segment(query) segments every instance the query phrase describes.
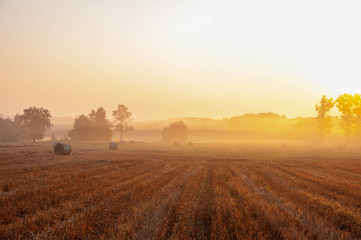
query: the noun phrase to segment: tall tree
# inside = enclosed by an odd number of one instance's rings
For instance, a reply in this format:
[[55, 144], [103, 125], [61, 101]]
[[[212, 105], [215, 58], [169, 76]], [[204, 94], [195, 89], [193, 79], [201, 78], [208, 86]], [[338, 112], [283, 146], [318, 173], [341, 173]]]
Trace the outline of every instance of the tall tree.
[[100, 107], [96, 110], [92, 109], [89, 115], [91, 122], [93, 122], [97, 124], [102, 124], [107, 122], [106, 116], [106, 112], [103, 107]]
[[316, 110], [318, 114], [317, 119], [318, 122], [317, 129], [322, 139], [324, 138], [327, 133], [330, 133], [333, 126], [331, 117], [329, 115], [330, 110], [332, 109], [335, 104], [335, 103], [332, 98], [327, 98], [324, 94], [321, 99], [320, 103], [315, 106], [315, 110]]
[[113, 124], [114, 131], [120, 133], [120, 138], [121, 142], [123, 140], [123, 136], [133, 130], [133, 127], [130, 125], [132, 121], [131, 117], [132, 113], [130, 112], [126, 106], [119, 104], [116, 110], [114, 110], [112, 114], [114, 119]]
[[110, 140], [112, 135], [112, 132], [109, 121], [106, 118], [106, 112], [103, 107], [99, 107], [95, 112], [93, 109], [89, 115], [89, 117], [92, 123], [92, 126], [93, 132], [97, 139], [102, 140]]
[[9, 118], [4, 118], [0, 117], [0, 141], [16, 141], [27, 138], [27, 129], [26, 129], [23, 121], [21, 115], [17, 114], [12, 120], [8, 117]]
[[51, 121], [51, 115], [48, 109], [34, 107], [30, 107], [28, 108], [23, 110], [23, 115], [21, 115], [21, 119], [24, 123], [25, 126], [27, 130], [28, 139], [30, 139], [34, 142], [37, 140], [43, 139], [44, 137], [45, 131], [51, 129], [52, 126]]
[[111, 140], [112, 133], [109, 121], [106, 118], [106, 112], [101, 106], [96, 110], [91, 110], [89, 116], [82, 115], [75, 119], [73, 129], [69, 131], [69, 137], [74, 140]]
[[91, 122], [90, 118], [85, 115], [80, 115], [79, 117], [75, 118], [73, 126], [73, 129], [69, 131], [68, 136], [73, 140], [91, 140], [91, 135], [92, 131], [91, 126]]
[[347, 137], [349, 137], [353, 134], [355, 119], [354, 113], [355, 109], [355, 99], [353, 95], [349, 94], [343, 94], [338, 97], [336, 101], [336, 105], [338, 109], [341, 114], [342, 121], [341, 126], [344, 130]]
[[356, 137], [360, 139], [361, 137], [361, 94], [354, 94], [353, 99], [354, 97], [354, 106], [353, 110], [354, 120], [355, 133]]

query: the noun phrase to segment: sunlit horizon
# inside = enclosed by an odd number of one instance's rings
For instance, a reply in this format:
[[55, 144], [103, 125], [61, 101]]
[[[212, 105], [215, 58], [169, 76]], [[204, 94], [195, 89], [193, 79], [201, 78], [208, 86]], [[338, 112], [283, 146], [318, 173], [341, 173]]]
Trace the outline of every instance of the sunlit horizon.
[[361, 239], [361, 31], [361, 1], [289, 0], [220, 1], [212, 0], [109, 0], [105, 1], [93, 0], [0, 0], [0, 239]]
[[0, 6], [0, 85], [0, 113], [6, 116], [12, 116], [30, 106], [46, 107], [56, 117], [68, 116], [73, 118], [101, 106], [105, 108], [109, 117], [118, 104], [125, 104], [132, 112], [136, 121], [166, 119], [181, 117], [197, 117], [218, 119], [250, 113], [273, 112], [290, 118], [315, 116], [314, 107], [323, 94], [335, 98], [342, 93], [360, 93], [361, 37], [358, 29], [361, 18], [358, 12], [361, 6], [358, 1], [349, 1], [343, 4], [331, 1], [304, 1], [300, 2], [282, 1], [254, 1], [250, 2], [228, 1], [150, 1], [110, 1], [105, 3], [96, 1], [63, 1], [59, 2], [39, 1], [1, 1]]

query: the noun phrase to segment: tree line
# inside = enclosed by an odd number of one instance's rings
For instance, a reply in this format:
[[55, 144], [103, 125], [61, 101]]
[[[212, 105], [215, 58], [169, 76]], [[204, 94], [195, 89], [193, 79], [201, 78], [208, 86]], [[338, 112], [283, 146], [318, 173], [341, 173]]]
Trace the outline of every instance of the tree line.
[[[131, 118], [132, 114], [125, 105], [119, 104], [116, 109], [112, 111], [113, 121], [107, 120], [106, 113], [103, 107], [93, 110], [87, 115], [81, 115], [75, 119], [73, 127], [67, 135], [73, 140], [110, 140], [113, 133], [119, 133], [121, 142], [124, 136], [134, 129], [131, 125], [133, 119]], [[317, 127], [317, 131], [322, 139], [329, 134], [334, 126], [330, 112], [335, 106], [340, 113], [340, 117], [342, 121], [340, 125], [347, 137], [355, 136], [361, 139], [361, 94], [341, 94], [337, 99], [329, 98], [323, 95], [320, 101], [315, 107], [317, 114], [316, 121], [318, 122]], [[10, 141], [29, 140], [34, 141], [43, 139], [46, 131], [52, 129], [51, 116], [49, 110], [42, 108], [34, 107], [30, 107], [23, 110], [24, 113], [15, 115], [12, 119], [8, 117], [6, 118], [0, 115], [0, 141]], [[186, 140], [188, 127], [183, 121], [175, 122], [164, 128], [161, 134], [161, 138], [163, 142], [183, 142]]]
[[[131, 125], [131, 118], [132, 114], [126, 106], [119, 104], [117, 107], [112, 113], [114, 119], [112, 122], [106, 118], [106, 111], [101, 107], [95, 110], [93, 110], [87, 115], [81, 115], [75, 119], [72, 129], [69, 131], [68, 136], [73, 140], [110, 140], [113, 133], [120, 133], [120, 140], [122, 140], [124, 135], [130, 132], [133, 128]], [[46, 131], [51, 129], [53, 125], [51, 122], [51, 115], [48, 109], [34, 107], [30, 107], [23, 110], [23, 114], [16, 114], [13, 119], [0, 117], [0, 141], [10, 141], [29, 140], [34, 141], [43, 139]]]
[[353, 136], [361, 138], [361, 94], [342, 94], [335, 100], [332, 98], [327, 98], [324, 94], [320, 102], [314, 107], [318, 114], [317, 119], [318, 123], [317, 130], [323, 140], [324, 136], [330, 133], [334, 125], [332, 122], [332, 119], [330, 115], [330, 111], [335, 107], [338, 109], [342, 121], [340, 127], [344, 130], [345, 136], [349, 138]]
[[23, 114], [17, 114], [13, 119], [7, 118], [0, 118], [0, 141], [8, 141], [29, 140], [34, 141], [39, 140], [44, 138], [45, 131], [51, 129], [52, 125], [50, 120], [51, 116], [49, 110], [42, 108], [32, 107], [23, 110]]

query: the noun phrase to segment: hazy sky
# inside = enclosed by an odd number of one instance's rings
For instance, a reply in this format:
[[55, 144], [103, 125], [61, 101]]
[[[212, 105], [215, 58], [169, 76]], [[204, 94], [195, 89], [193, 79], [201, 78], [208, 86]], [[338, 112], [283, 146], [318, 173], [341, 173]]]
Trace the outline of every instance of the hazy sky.
[[190, 116], [220, 118], [251, 112], [266, 112], [270, 111], [289, 116], [315, 116], [313, 108], [322, 93], [336, 98], [341, 92], [361, 93], [361, 6], [360, 1], [235, 1], [157, 0], [107, 1], [91, 0], [33, 1], [0, 0], [0, 113], [12, 115], [29, 106], [40, 106], [48, 108], [54, 116], [76, 116], [102, 105], [109, 113], [119, 103], [125, 104], [133, 112], [135, 119], [140, 120]]

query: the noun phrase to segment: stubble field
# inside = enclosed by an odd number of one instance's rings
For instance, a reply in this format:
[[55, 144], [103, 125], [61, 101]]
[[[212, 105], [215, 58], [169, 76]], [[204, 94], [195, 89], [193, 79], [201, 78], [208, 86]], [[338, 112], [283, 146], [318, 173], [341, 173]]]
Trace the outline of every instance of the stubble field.
[[72, 143], [73, 153], [69, 156], [55, 156], [49, 143], [35, 144], [7, 144], [0, 146], [0, 239], [361, 239], [361, 152], [357, 149], [340, 151], [335, 147], [314, 148], [288, 147], [283, 149], [278, 145], [209, 145], [182, 146], [177, 147], [154, 144], [133, 144], [120, 146], [118, 150], [108, 150], [105, 143]]

